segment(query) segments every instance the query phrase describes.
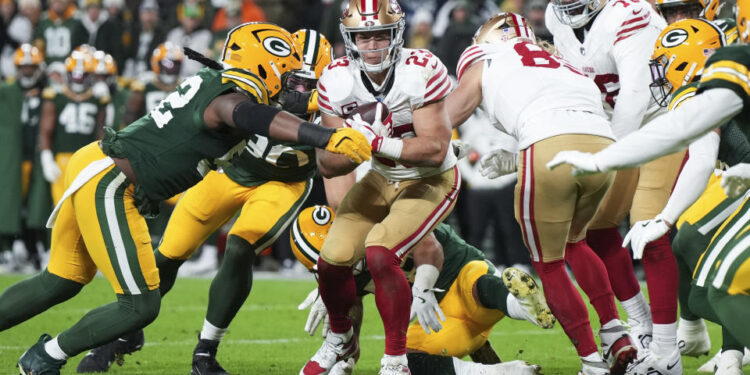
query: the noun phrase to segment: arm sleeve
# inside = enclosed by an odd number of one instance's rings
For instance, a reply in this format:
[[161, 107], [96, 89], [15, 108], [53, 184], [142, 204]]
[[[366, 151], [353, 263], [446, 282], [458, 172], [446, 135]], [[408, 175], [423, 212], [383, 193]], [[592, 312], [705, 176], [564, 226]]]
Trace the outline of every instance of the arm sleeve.
[[637, 131], [627, 136], [609, 147], [594, 155], [596, 165], [602, 170], [622, 169], [639, 165], [664, 155], [678, 151], [687, 146], [695, 139], [709, 131], [722, 125], [741, 111], [743, 106], [743, 101], [733, 90], [720, 88], [706, 91], [696, 96], [676, 109], [658, 117]]
[[[652, 53], [652, 47], [659, 34], [659, 30], [655, 27], [647, 24], [641, 28], [621, 34], [623, 31], [617, 34], [622, 36], [617, 37], [612, 48], [612, 54], [616, 63], [620, 85], [620, 89], [612, 115], [611, 126], [617, 139], [621, 139], [628, 134], [638, 129], [642, 122], [651, 98], [649, 87], [651, 77], [648, 63]], [[627, 30], [627, 25], [623, 30]]]
[[741, 163], [750, 163], [750, 143], [745, 135], [734, 120], [733, 120], [721, 127], [721, 139], [719, 147], [718, 159], [731, 166]]
[[688, 153], [689, 157], [681, 172], [671, 195], [665, 207], [662, 211], [662, 216], [670, 223], [676, 223], [682, 213], [699, 198], [705, 189], [715, 166], [719, 145], [719, 135], [712, 131], [690, 144]]

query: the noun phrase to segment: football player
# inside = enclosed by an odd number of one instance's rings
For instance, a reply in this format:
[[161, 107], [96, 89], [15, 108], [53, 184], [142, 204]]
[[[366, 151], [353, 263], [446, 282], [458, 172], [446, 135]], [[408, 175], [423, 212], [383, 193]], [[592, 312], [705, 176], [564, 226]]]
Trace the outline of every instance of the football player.
[[[238, 157], [220, 172], [211, 171], [198, 183], [183, 194], [175, 207], [158, 248], [154, 253], [160, 274], [160, 290], [162, 297], [173, 287], [179, 268], [185, 260], [189, 259], [203, 242], [239, 212], [239, 216], [229, 232], [224, 260], [211, 287], [206, 318], [193, 355], [192, 374], [227, 374], [216, 359], [217, 348], [232, 320], [248, 296], [252, 285], [252, 267], [256, 254], [272, 244], [296, 216], [312, 187], [312, 175], [315, 170], [315, 155], [311, 146], [270, 140], [266, 137], [253, 135]], [[301, 72], [292, 71], [281, 77], [269, 76], [264, 81], [265, 85], [282, 87], [272, 100], [276, 100], [293, 81], [291, 77], [301, 75], [316, 78], [331, 60], [331, 46], [323, 35], [311, 30], [300, 30], [294, 34], [303, 34], [302, 38], [292, 36], [303, 59], [308, 57], [301, 52], [313, 48], [318, 52], [302, 66]], [[101, 372], [107, 370], [116, 357], [139, 350], [144, 342], [143, 331], [137, 331], [91, 351], [78, 365], [78, 372]], [[302, 112], [295, 114], [301, 117], [309, 116], [306, 98]], [[315, 88], [314, 81], [305, 87]], [[305, 33], [314, 38], [304, 38]]]
[[[0, 295], [0, 330], [7, 329], [75, 295], [100, 270], [112, 285], [118, 301], [90, 311], [78, 323], [55, 338], [45, 334], [18, 360], [22, 373], [58, 373], [68, 358], [142, 328], [156, 318], [160, 307], [159, 275], [144, 215], [155, 215], [155, 204], [195, 185], [213, 168], [224, 164], [245, 148], [248, 140], [260, 136], [329, 149], [359, 163], [371, 156], [371, 148], [365, 137], [354, 129], [328, 129], [309, 123], [269, 105], [270, 101], [281, 89], [281, 77], [289, 71], [301, 68], [301, 58], [288, 31], [269, 23], [246, 23], [229, 32], [220, 63], [197, 55], [200, 61], [211, 66], [186, 79], [152, 111], [121, 131], [107, 128], [102, 141], [89, 143], [74, 154], [64, 177], [66, 191], [50, 217], [48, 226], [52, 226], [52, 252], [48, 268], [39, 275], [11, 286]], [[267, 83], [261, 76], [275, 77]]]
[[[335, 363], [357, 355], [359, 348], [348, 313], [356, 297], [356, 287], [351, 267], [361, 259], [366, 258], [376, 289], [375, 300], [385, 327], [385, 354], [382, 359], [380, 374], [409, 374], [406, 354], [406, 332], [408, 328], [411, 289], [399, 265], [405, 254], [451, 212], [461, 185], [455, 156], [450, 147], [451, 130], [443, 102], [451, 87], [446, 68], [438, 58], [428, 51], [403, 48], [404, 14], [396, 0], [349, 0], [341, 19], [340, 27], [348, 55], [332, 61], [318, 82], [319, 104], [323, 126], [330, 128], [352, 126], [363, 130], [370, 140], [375, 157], [370, 171], [349, 190], [341, 203], [318, 262], [320, 293], [329, 313], [332, 331], [322, 346], [300, 372], [306, 375], [327, 373]], [[350, 173], [356, 166], [344, 158], [318, 153], [320, 170], [324, 178]], [[375, 123], [366, 123], [358, 116], [346, 119], [358, 106], [379, 101]], [[390, 117], [384, 121], [378, 116], [386, 106], [390, 111]]]
[[[459, 87], [448, 97], [447, 105], [452, 124], [462, 124], [480, 104], [497, 128], [517, 139], [521, 157], [499, 149], [483, 159], [484, 174], [502, 175], [519, 171], [515, 194], [515, 214], [531, 256], [532, 264], [542, 280], [547, 303], [582, 358], [582, 374], [622, 374], [628, 364], [636, 357], [637, 351], [620, 321], [603, 263], [585, 243], [586, 229], [612, 182], [614, 175], [599, 175], [598, 179], [575, 180], [564, 172], [551, 173], [542, 167], [558, 150], [573, 146], [581, 150], [599, 150], [613, 142], [614, 137], [600, 103], [598, 90], [592, 81], [565, 61], [552, 55], [537, 44], [533, 31], [523, 17], [514, 13], [500, 13], [486, 22], [475, 34], [474, 43], [463, 52], [457, 68]], [[612, 362], [611, 368], [602, 360], [593, 336], [586, 307], [565, 269], [566, 259], [571, 266], [579, 284], [589, 297], [599, 316], [602, 327], [600, 333], [603, 355]], [[573, 252], [579, 253], [577, 257], [568, 257]]]
[[[749, 86], [747, 82], [747, 72], [750, 65], [750, 51], [744, 43], [719, 48], [707, 60], [696, 90], [690, 99], [686, 100], [674, 109], [609, 147], [593, 155], [574, 151], [560, 152], [549, 164], [550, 169], [561, 164], [571, 164], [575, 175], [589, 174], [637, 165], [682, 148], [731, 121], [736, 121], [742, 134], [747, 132]], [[707, 297], [703, 302], [742, 345], [747, 346], [750, 341], [750, 325], [742, 312], [750, 310], [750, 288], [748, 284], [750, 267], [750, 248], [747, 244], [750, 205], [744, 197], [742, 203], [722, 225], [699, 260], [694, 273], [693, 286], [705, 287]], [[749, 164], [740, 162], [723, 173], [721, 183], [728, 197], [735, 198], [742, 196], [750, 185]], [[750, 39], [750, 0], [739, 0], [737, 6], [737, 24], [740, 42], [745, 43]], [[689, 307], [693, 308], [693, 290], [701, 290], [692, 288]]]
[[179, 83], [179, 74], [184, 56], [181, 48], [169, 42], [159, 45], [152, 53], [150, 62], [151, 66], [152, 74], [146, 75], [130, 85], [131, 93], [127, 105], [128, 110], [125, 115], [125, 123], [129, 123], [144, 113], [148, 113], [162, 101]]
[[[547, 7], [545, 22], [554, 37], [554, 44], [560, 54], [594, 80], [602, 94], [602, 103], [610, 119], [615, 136], [620, 139], [663, 111], [650, 97], [648, 90], [650, 79], [648, 64], [656, 38], [667, 23], [656, 12], [648, 1], [642, 0], [553, 0]], [[619, 299], [628, 315], [631, 331], [641, 352], [652, 348], [660, 355], [680, 359], [676, 338], [678, 272], [668, 235], [650, 243], [644, 253], [643, 262], [651, 304], [647, 303], [633, 271], [629, 252], [622, 247], [622, 239], [617, 228], [629, 211], [631, 223], [654, 217], [666, 203], [684, 157], [684, 152], [680, 151], [639, 168], [619, 171], [609, 195], [605, 199], [590, 226], [587, 236], [588, 244], [604, 261], [615, 296]], [[656, 345], [651, 348], [652, 334]], [[681, 370], [676, 368], [671, 373], [678, 374]]]
[[93, 77], [96, 61], [91, 53], [83, 49], [77, 49], [66, 59], [65, 64], [68, 76], [67, 82], [59, 93], [51, 88], [44, 89], [39, 138], [39, 145], [41, 152], [41, 165], [45, 178], [50, 182], [53, 204], [57, 204], [66, 189], [63, 176], [72, 155], [77, 150], [102, 136], [106, 113], [106, 107], [111, 98], [105, 86], [95, 84]]
[[[505, 316], [520, 320], [526, 320], [544, 328], [552, 328], [555, 320], [545, 303], [538, 287], [530, 276], [514, 268], [507, 268], [501, 275], [479, 250], [468, 244], [453, 231], [450, 226], [441, 223], [425, 241], [427, 245], [412, 250], [401, 267], [409, 280], [417, 287], [437, 291], [429, 303], [440, 306], [435, 309], [445, 313], [441, 331], [430, 333], [429, 325], [413, 322], [407, 333], [407, 355], [410, 369], [413, 374], [453, 375], [485, 372], [489, 374], [536, 374], [540, 367], [517, 361], [487, 366], [459, 360], [467, 355], [473, 356], [481, 348], [489, 344], [487, 339], [494, 325]], [[333, 210], [326, 206], [314, 206], [302, 210], [290, 229], [290, 239], [293, 252], [299, 261], [314, 273], [322, 246], [334, 217]], [[359, 329], [362, 321], [361, 310], [361, 297], [374, 292], [374, 284], [366, 267], [362, 261], [358, 266], [355, 277], [358, 299], [353, 310], [354, 326]], [[311, 307], [305, 329], [312, 336], [321, 322], [327, 320], [325, 308], [315, 289], [301, 305], [300, 309]], [[432, 258], [431, 263], [441, 268], [436, 284], [417, 286], [416, 267], [418, 250], [424, 250], [422, 257]], [[351, 372], [356, 359], [352, 358], [347, 362], [339, 362], [330, 373], [334, 374], [345, 368]], [[324, 323], [323, 336], [327, 334], [328, 324]]]
[[44, 52], [45, 62], [48, 66], [54, 63], [61, 63], [72, 53], [73, 49], [86, 42], [89, 36], [88, 33], [76, 15], [76, 7], [71, 0], [53, 0], [49, 2], [49, 9], [44, 15], [34, 30], [34, 45]]
[[655, 5], [657, 11], [665, 20], [668, 25], [684, 19], [702, 18], [713, 22], [719, 7], [719, 0], [656, 0]]

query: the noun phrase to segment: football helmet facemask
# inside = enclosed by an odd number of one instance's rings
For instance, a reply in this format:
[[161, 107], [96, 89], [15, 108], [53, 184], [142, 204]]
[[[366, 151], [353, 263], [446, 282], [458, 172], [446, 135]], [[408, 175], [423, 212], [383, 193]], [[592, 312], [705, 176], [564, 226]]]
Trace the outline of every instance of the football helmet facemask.
[[95, 70], [95, 61], [93, 56], [85, 52], [78, 50], [74, 50], [71, 54], [65, 61], [65, 66], [67, 74], [67, 84], [71, 91], [75, 93], [81, 93], [90, 88], [93, 82], [91, 76]]
[[736, 24], [740, 42], [743, 43], [747, 43], [750, 39], [750, 0], [737, 0], [735, 8]]
[[[404, 13], [396, 0], [349, 0], [340, 21], [340, 28], [345, 44], [347, 55], [361, 70], [375, 73], [385, 71], [397, 62], [404, 42], [403, 35], [405, 26]], [[359, 50], [355, 42], [355, 34], [360, 33], [374, 32], [386, 30], [390, 33], [390, 42], [387, 47], [373, 50]], [[361, 53], [381, 53], [381, 63], [373, 64], [367, 63]]]
[[332, 52], [330, 44], [324, 35], [314, 30], [302, 29], [292, 34], [297, 49], [302, 56], [303, 66], [301, 70], [292, 71], [286, 74], [282, 87], [282, 93], [280, 99], [283, 109], [296, 114], [301, 115], [318, 112], [316, 86], [318, 80], [324, 69], [332, 60]]
[[176, 45], [170, 42], [162, 43], [153, 51], [150, 62], [151, 68], [154, 73], [160, 82], [168, 86], [173, 85], [177, 83], [181, 67], [184, 57], [182, 50]]
[[669, 24], [685, 19], [694, 18], [703, 18], [713, 22], [719, 7], [719, 0], [656, 0], [655, 5], [656, 9]]
[[15, 50], [13, 61], [15, 66], [16, 66], [19, 85], [24, 89], [28, 89], [35, 86], [40, 80], [43, 74], [44, 56], [42, 52], [36, 47], [28, 43], [24, 43]]
[[565, 24], [575, 29], [585, 26], [589, 21], [593, 19], [596, 15], [604, 6], [607, 0], [552, 0], [553, 9], [555, 14], [561, 23]]

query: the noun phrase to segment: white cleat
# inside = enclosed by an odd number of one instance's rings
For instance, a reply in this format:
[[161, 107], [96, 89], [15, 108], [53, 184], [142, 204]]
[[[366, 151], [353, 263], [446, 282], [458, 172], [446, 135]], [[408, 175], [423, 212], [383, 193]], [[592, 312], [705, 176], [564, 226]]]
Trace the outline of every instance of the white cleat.
[[[720, 349], [712, 358], [705, 363], [699, 367], [697, 371], [703, 373], [714, 373], [719, 367], [720, 359], [723, 357]], [[743, 358], [742, 358], [740, 367], [750, 364], [750, 350], [747, 348], [745, 348]]]
[[349, 360], [337, 362], [330, 370], [329, 375], [351, 375], [355, 366], [356, 362], [354, 358], [350, 358]]
[[486, 365], [488, 371], [482, 371], [477, 375], [536, 375], [540, 374], [541, 366], [532, 364], [528, 362], [520, 360], [516, 360], [512, 361], [491, 365]]
[[544, 297], [538, 286], [532, 277], [527, 273], [513, 267], [508, 267], [502, 273], [502, 279], [507, 289], [514, 297], [523, 309], [524, 317], [532, 323], [544, 329], [548, 329], [554, 326], [556, 319], [547, 305]]
[[610, 369], [608, 365], [604, 361], [598, 362], [593, 362], [582, 360], [582, 367], [578, 374], [579, 375], [610, 375]]
[[352, 334], [352, 329], [346, 334], [341, 334], [329, 333], [320, 349], [315, 354], [307, 363], [304, 368], [300, 371], [300, 375], [321, 375], [328, 374], [337, 362], [349, 360], [351, 358], [357, 358], [359, 354], [359, 349], [357, 337]]
[[381, 360], [381, 368], [378, 375], [411, 375], [408, 365], [406, 355], [397, 356], [393, 356], [385, 355]]
[[634, 340], [639, 353], [639, 357], [641, 356], [640, 352], [641, 353], [648, 351], [650, 344], [652, 340], [652, 328], [653, 326], [651, 320], [647, 321], [639, 322], [629, 318], [628, 323], [630, 327], [630, 332], [631, 336]]
[[678, 324], [677, 335], [678, 346], [682, 355], [696, 357], [704, 355], [708, 355], [711, 347], [711, 342], [703, 319], [699, 319], [695, 321], [688, 321], [680, 318], [680, 323]]
[[627, 374], [632, 375], [683, 375], [683, 370], [680, 353], [679, 349], [675, 346], [668, 354], [657, 354], [657, 348], [655, 343], [650, 343], [650, 349], [639, 355], [639, 359], [632, 364], [628, 369]]

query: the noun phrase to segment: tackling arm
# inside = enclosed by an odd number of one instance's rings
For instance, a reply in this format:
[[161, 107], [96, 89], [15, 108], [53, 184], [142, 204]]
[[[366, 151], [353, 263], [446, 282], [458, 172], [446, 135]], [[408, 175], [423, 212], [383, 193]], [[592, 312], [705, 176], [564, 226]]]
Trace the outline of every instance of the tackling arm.
[[[349, 159], [344, 156], [331, 153], [324, 150], [316, 149], [317, 166], [322, 176], [329, 179], [333, 178], [333, 181], [343, 180], [342, 190], [344, 186], [345, 188], [339, 198], [339, 201], [353, 184], [354, 178], [352, 171], [356, 168], [358, 164], [352, 163]], [[321, 112], [321, 124], [326, 128], [334, 129], [343, 127], [344, 120], [340, 117], [331, 115]], [[347, 181], [351, 181], [350, 185]], [[328, 188], [328, 183], [325, 187]], [[329, 204], [332, 202], [329, 199]]]
[[445, 105], [452, 128], [455, 128], [462, 124], [470, 117], [482, 100], [481, 80], [483, 69], [483, 64], [474, 64], [465, 70], [457, 87], [447, 98]]

